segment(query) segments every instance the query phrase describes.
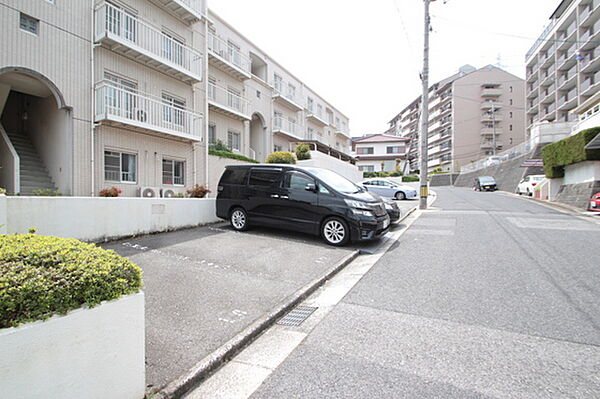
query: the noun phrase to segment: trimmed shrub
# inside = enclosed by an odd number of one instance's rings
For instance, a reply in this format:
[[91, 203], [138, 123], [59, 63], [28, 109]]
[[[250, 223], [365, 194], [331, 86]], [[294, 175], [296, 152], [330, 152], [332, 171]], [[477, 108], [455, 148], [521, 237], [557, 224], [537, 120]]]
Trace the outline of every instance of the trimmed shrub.
[[200, 184], [196, 184], [195, 186], [190, 189], [186, 190], [187, 193], [190, 198], [204, 198], [207, 194], [211, 192], [206, 186]]
[[253, 159], [246, 157], [242, 155], [233, 153], [229, 151], [226, 151], [209, 149], [209, 155], [217, 156], [223, 158], [235, 159], [238, 160], [250, 163], [259, 163], [259, 162]]
[[33, 196], [62, 196], [61, 192], [57, 190], [47, 189], [37, 189], [32, 192]]
[[557, 178], [564, 177], [564, 166], [570, 165], [576, 163], [591, 160], [600, 160], [600, 150], [585, 150], [585, 146], [600, 132], [600, 127], [597, 127], [585, 130], [575, 135], [551, 144], [545, 146], [542, 150], [545, 174], [549, 178]]
[[112, 186], [114, 187], [106, 188], [104, 189], [99, 192], [99, 196], [102, 197], [118, 197], [122, 191], [116, 187]]
[[209, 151], [211, 150], [218, 151], [222, 151], [232, 153], [231, 149], [225, 144], [220, 140], [217, 140], [216, 142], [209, 145]]
[[0, 195], [5, 195], [7, 192], [5, 188], [0, 187]]
[[299, 160], [306, 160], [311, 159], [310, 149], [309, 145], [305, 143], [301, 143], [296, 146], [295, 151], [296, 158]]
[[295, 164], [296, 160], [294, 156], [295, 155], [290, 152], [282, 151], [277, 151], [268, 155], [267, 160], [266, 158], [266, 163], [285, 164]]
[[405, 182], [417, 182], [420, 180], [418, 175], [406, 175], [408, 176], [403, 176], [402, 181]]
[[389, 177], [398, 177], [403, 176], [403, 173], [400, 171], [384, 172], [386, 171], [381, 171], [377, 172], [363, 172], [363, 177], [366, 178], [374, 178], [378, 177], [382, 178]]
[[112, 251], [100, 248], [93, 244], [89, 244], [73, 239], [27, 234], [0, 235], [0, 328], [15, 327], [22, 323], [46, 319], [55, 314], [63, 314], [83, 306], [93, 307], [104, 301], [109, 301], [138, 291], [142, 285], [142, 272], [139, 267]]

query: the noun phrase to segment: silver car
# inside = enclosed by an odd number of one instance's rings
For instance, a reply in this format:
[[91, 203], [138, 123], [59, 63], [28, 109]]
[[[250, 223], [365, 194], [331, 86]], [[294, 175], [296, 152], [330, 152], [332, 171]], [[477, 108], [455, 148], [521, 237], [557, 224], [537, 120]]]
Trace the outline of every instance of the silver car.
[[373, 178], [365, 180], [361, 183], [364, 188], [371, 192], [373, 192], [383, 197], [394, 198], [398, 200], [411, 199], [417, 199], [417, 191], [412, 187], [405, 185], [401, 185], [389, 180], [381, 178]]

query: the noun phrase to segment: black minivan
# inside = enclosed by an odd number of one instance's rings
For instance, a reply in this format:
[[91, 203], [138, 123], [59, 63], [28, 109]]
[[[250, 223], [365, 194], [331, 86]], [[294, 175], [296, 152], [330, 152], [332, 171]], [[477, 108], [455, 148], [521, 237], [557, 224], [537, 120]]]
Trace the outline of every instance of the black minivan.
[[288, 229], [322, 236], [329, 245], [341, 246], [350, 241], [369, 240], [385, 234], [389, 230], [390, 220], [381, 197], [372, 194], [336, 173], [326, 169], [273, 164], [228, 165], [219, 182], [216, 204], [217, 216], [229, 220], [235, 230], [242, 231], [252, 224]]

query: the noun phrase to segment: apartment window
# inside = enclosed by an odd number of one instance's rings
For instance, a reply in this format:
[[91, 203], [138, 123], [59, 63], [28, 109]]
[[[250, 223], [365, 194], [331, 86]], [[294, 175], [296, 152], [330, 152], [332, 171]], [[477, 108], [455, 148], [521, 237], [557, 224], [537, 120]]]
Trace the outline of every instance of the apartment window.
[[38, 34], [39, 26], [39, 20], [29, 16], [22, 13], [20, 13], [20, 23], [19, 25], [20, 29], [25, 31], [36, 35]]
[[274, 87], [276, 91], [281, 92], [282, 92], [283, 81], [282, 77], [276, 74], [274, 74]]
[[288, 118], [290, 132], [295, 134], [296, 132], [296, 119], [289, 117]]
[[105, 180], [110, 181], [132, 183], [136, 183], [136, 159], [138, 157], [134, 154], [111, 151], [104, 151], [104, 162]]
[[274, 145], [274, 151], [276, 152], [281, 151], [283, 150], [282, 146], [278, 145]]
[[512, 120], [513, 116], [513, 112], [509, 112], [509, 118], [511, 118]]
[[345, 132], [347, 131], [347, 125], [345, 121], [342, 121], [342, 131]]
[[228, 41], [228, 57], [231, 62], [235, 65], [241, 67], [241, 51], [239, 46], [231, 41]]
[[365, 155], [374, 154], [374, 148], [372, 147], [358, 147], [357, 150], [357, 154]]
[[513, 90], [513, 86], [509, 86], [509, 92], [511, 92], [512, 94]]
[[314, 135], [314, 129], [313, 129], [309, 127], [307, 129], [307, 138], [309, 139], [313, 139]]
[[387, 149], [387, 154], [397, 154], [402, 153], [404, 148], [401, 146], [388, 146]]
[[162, 95], [163, 104], [166, 104], [163, 108], [163, 121], [179, 126], [185, 126], [185, 116], [184, 112], [185, 106], [185, 101], [174, 97], [167, 94]]
[[511, 125], [513, 124], [509, 125], [509, 131], [513, 131], [513, 125]]
[[314, 102], [314, 100], [310, 97], [308, 97], [307, 100], [307, 108], [309, 112], [313, 112]]
[[318, 104], [317, 105], [317, 116], [321, 117], [322, 115], [323, 109], [322, 105]]
[[261, 98], [261, 93], [258, 89], [256, 92], [256, 96], [257, 98]]
[[375, 172], [374, 165], [361, 165], [363, 166], [358, 166], [358, 168], [360, 171], [367, 172]]
[[294, 99], [295, 97], [296, 91], [296, 87], [294, 85], [290, 84], [288, 84], [288, 93], [287, 93], [289, 98]]
[[216, 125], [212, 123], [210, 123], [208, 127], [208, 138], [209, 144], [213, 144], [217, 142], [216, 135]]
[[179, 65], [184, 65], [184, 41], [168, 33], [163, 32], [162, 43], [162, 53], [163, 57]]
[[509, 99], [509, 105], [513, 105], [513, 99]]
[[228, 139], [227, 144], [229, 149], [232, 150], [240, 151], [241, 145], [240, 146], [241, 141], [241, 138], [240, 133], [229, 131], [228, 132]]
[[106, 8], [106, 29], [116, 35], [124, 38], [133, 42], [136, 42], [137, 36], [137, 18], [135, 14], [130, 11], [114, 5], [115, 4], [108, 4]]
[[242, 108], [241, 94], [238, 90], [231, 87], [228, 87], [227, 95], [228, 101], [227, 103], [229, 107], [230, 107], [241, 112], [243, 111]]
[[208, 89], [207, 87], [208, 92], [208, 96], [209, 100], [215, 101], [216, 99], [216, 78], [209, 76], [208, 79]]
[[184, 185], [184, 162], [170, 159], [163, 159], [162, 164], [162, 180], [163, 184], [168, 185]]
[[341, 118], [337, 117], [335, 119], [335, 125], [336, 127], [340, 127], [340, 119]]
[[137, 119], [144, 122], [147, 115], [143, 109], [137, 109], [137, 83], [133, 81], [120, 77], [110, 73], [105, 73], [104, 76], [105, 80], [111, 83], [104, 91], [105, 95], [104, 102], [106, 108], [112, 113], [123, 116], [129, 119]]

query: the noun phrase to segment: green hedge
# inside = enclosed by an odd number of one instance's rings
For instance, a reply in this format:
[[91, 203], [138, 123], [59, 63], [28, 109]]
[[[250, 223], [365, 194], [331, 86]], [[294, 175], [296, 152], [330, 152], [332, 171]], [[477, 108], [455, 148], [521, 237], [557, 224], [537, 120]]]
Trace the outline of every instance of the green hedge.
[[27, 234], [0, 235], [0, 328], [15, 327], [22, 323], [46, 319], [55, 314], [62, 314], [86, 305], [92, 307], [104, 301], [117, 299], [121, 296], [137, 292], [142, 286], [141, 269], [126, 259], [111, 251], [73, 239]]
[[564, 177], [564, 166], [570, 165], [576, 163], [591, 160], [600, 160], [600, 150], [585, 150], [585, 146], [600, 132], [600, 127], [597, 127], [585, 130], [573, 136], [545, 146], [542, 150], [545, 174], [549, 178], [557, 178]]
[[296, 159], [292, 153], [291, 152], [283, 151], [277, 151], [272, 153], [267, 156], [266, 163], [283, 164], [294, 164], [296, 163]]
[[310, 146], [305, 143], [301, 143], [296, 146], [295, 151], [296, 158], [299, 160], [306, 160], [311, 159]]
[[420, 177], [417, 175], [406, 175], [408, 176], [404, 176], [402, 179], [403, 182], [416, 182], [420, 181]]
[[389, 172], [382, 171], [378, 172], [363, 172], [363, 177], [366, 178], [374, 178], [379, 177], [383, 178], [388, 177], [400, 177], [404, 174], [403, 173], [399, 171], [393, 171]]
[[259, 162], [253, 159], [246, 157], [242, 155], [236, 154], [228, 151], [220, 150], [209, 149], [209, 155], [217, 156], [223, 158], [229, 158], [251, 163], [259, 163]]

